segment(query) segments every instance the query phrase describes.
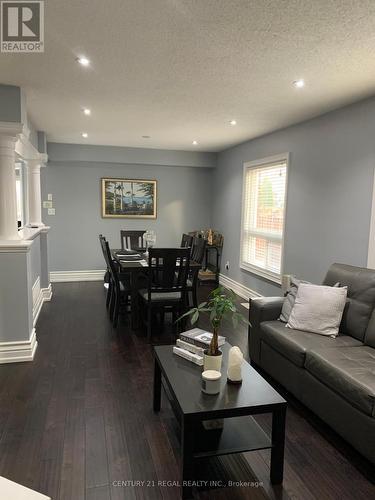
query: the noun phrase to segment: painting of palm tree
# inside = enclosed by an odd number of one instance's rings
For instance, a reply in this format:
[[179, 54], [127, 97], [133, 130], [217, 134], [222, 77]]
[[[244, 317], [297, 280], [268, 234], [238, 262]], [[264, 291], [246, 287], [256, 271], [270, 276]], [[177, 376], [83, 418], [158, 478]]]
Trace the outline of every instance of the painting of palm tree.
[[122, 179], [104, 178], [101, 179], [102, 191], [102, 217], [115, 218], [156, 218], [157, 186], [157, 180]]

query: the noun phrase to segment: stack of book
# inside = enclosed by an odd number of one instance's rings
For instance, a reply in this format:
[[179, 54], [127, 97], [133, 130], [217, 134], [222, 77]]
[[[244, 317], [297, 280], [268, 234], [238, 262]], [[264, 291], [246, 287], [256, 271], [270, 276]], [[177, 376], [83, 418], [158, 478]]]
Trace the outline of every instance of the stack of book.
[[[181, 333], [179, 339], [177, 339], [176, 344], [173, 348], [174, 353], [200, 366], [203, 366], [204, 358], [204, 352], [208, 347], [212, 338], [212, 333], [203, 330], [195, 327], [194, 329]], [[219, 336], [218, 341], [219, 348], [225, 343], [225, 337]]]

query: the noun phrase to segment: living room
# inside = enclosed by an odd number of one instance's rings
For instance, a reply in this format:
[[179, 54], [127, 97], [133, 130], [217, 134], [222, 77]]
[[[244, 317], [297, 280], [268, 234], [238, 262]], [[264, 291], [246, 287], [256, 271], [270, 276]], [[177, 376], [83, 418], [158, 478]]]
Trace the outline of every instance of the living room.
[[[52, 1], [46, 2], [2, 2], [0, 69], [0, 469], [0, 498], [13, 499], [231, 498], [371, 498], [375, 493], [375, 354], [374, 314], [375, 300], [375, 149], [374, 22], [375, 7], [371, 1], [186, 1]], [[211, 335], [208, 348], [184, 334], [196, 327]], [[156, 283], [169, 261], [169, 283]], [[199, 365], [175, 355], [179, 348]], [[215, 345], [216, 334], [227, 342]]]

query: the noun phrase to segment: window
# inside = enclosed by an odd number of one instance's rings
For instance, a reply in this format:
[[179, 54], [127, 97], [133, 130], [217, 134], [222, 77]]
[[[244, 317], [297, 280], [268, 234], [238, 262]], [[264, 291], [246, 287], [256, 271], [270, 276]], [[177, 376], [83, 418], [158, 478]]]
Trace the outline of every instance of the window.
[[244, 269], [280, 283], [282, 271], [283, 245], [287, 175], [288, 154], [268, 158], [244, 164], [242, 212], [241, 247], [240, 267]]

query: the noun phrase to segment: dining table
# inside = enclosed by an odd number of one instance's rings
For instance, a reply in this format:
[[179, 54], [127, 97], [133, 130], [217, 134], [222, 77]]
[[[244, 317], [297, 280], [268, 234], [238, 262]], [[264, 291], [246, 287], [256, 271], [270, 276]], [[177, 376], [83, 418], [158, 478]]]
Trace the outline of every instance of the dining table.
[[[120, 281], [130, 281], [131, 309], [131, 326], [134, 331], [140, 328], [139, 311], [137, 306], [138, 302], [138, 289], [147, 288], [148, 285], [147, 280], [149, 264], [148, 260], [148, 256], [144, 249], [135, 249], [141, 257], [136, 260], [129, 260], [131, 255], [132, 254], [126, 255], [123, 249], [111, 249], [112, 258], [119, 264], [119, 277]], [[189, 266], [190, 271], [197, 272], [201, 269], [202, 264], [194, 261], [190, 261]]]

